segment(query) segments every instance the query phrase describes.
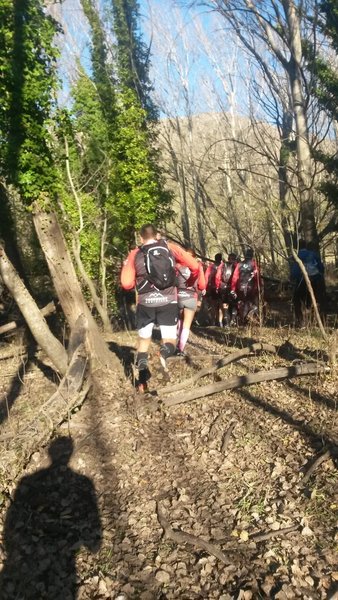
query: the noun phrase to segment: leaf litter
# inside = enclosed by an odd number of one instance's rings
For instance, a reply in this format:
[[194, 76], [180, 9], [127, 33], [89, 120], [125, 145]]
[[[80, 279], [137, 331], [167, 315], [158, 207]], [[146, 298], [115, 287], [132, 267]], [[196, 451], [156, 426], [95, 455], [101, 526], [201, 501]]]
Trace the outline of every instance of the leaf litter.
[[[40, 582], [36, 577], [36, 598], [67, 598], [69, 573], [61, 558], [66, 544], [70, 544], [74, 559], [74, 591], [79, 599], [113, 598], [117, 599], [210, 598], [226, 599], [275, 598], [328, 598], [335, 593], [338, 568], [337, 556], [338, 540], [336, 532], [338, 476], [333, 458], [323, 461], [303, 486], [302, 479], [309, 463], [329, 447], [337, 447], [338, 434], [335, 384], [329, 377], [265, 383], [236, 391], [221, 393], [198, 401], [149, 414], [136, 412], [133, 390], [128, 386], [123, 390], [115, 388], [114, 374], [98, 380], [94, 395], [54, 435], [72, 435], [75, 448], [70, 464], [71, 470], [85, 478], [70, 495], [64, 493], [64, 472], [58, 474], [59, 495], [54, 498], [60, 505], [57, 524], [43, 493], [37, 504], [26, 507], [25, 520], [37, 510], [49, 522], [53, 535], [49, 550], [39, 561]], [[198, 354], [224, 355], [246, 344], [250, 331], [244, 331], [234, 339], [214, 337], [210, 328], [195, 331], [188, 351], [195, 357], [192, 366], [181, 360], [172, 366], [169, 386], [189, 377], [206, 362], [198, 362]], [[93, 483], [101, 522], [101, 541], [98, 548], [90, 538], [98, 534], [91, 527], [90, 515], [79, 521], [74, 520], [74, 509], [87, 479]], [[285, 356], [264, 354], [243, 359], [220, 372], [221, 377], [285, 365]], [[34, 455], [24, 474], [28, 476], [47, 467], [47, 452], [43, 449]], [[14, 481], [0, 504], [2, 528], [16, 492]], [[287, 360], [297, 360], [296, 349], [308, 347], [295, 333], [289, 341]], [[158, 519], [157, 502], [161, 507], [169, 528], [184, 535], [169, 539]], [[30, 534], [29, 543], [33, 552], [42, 548], [41, 527]], [[279, 331], [260, 329], [256, 341], [275, 342]], [[156, 368], [157, 355], [154, 347], [152, 388], [164, 386], [161, 374]], [[116, 343], [131, 346], [129, 334], [117, 334]], [[208, 544], [215, 546], [226, 560], [220, 560], [205, 549]], [[226, 449], [222, 452], [222, 441], [230, 428]], [[49, 596], [46, 591], [46, 571], [49, 575]], [[189, 543], [197, 538], [203, 542], [200, 546]], [[2, 546], [1, 560], [6, 564], [6, 555]], [[24, 515], [16, 524], [20, 530]], [[137, 401], [146, 404], [146, 397]], [[280, 332], [280, 347], [284, 343]]]

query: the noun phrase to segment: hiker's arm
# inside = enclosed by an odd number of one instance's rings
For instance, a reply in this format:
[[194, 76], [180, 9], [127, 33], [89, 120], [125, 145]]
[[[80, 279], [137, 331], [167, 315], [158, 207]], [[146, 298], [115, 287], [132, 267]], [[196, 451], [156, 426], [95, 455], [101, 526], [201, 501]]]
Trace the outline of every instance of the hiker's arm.
[[198, 290], [202, 291], [206, 289], [206, 281], [204, 273], [202, 264], [200, 262], [199, 265], [199, 271], [197, 284], [198, 288]]
[[215, 278], [215, 283], [217, 291], [220, 288], [221, 282], [222, 273], [223, 263], [221, 262], [219, 266], [217, 268]]
[[168, 243], [168, 246], [175, 258], [176, 262], [180, 265], [190, 268], [192, 278], [196, 279], [198, 275], [199, 268], [199, 264], [197, 260], [182, 248], [176, 244]]
[[235, 268], [231, 282], [231, 290], [232, 292], [236, 292], [238, 280], [239, 278], [239, 263], [238, 263]]
[[205, 273], [205, 279], [206, 287], [208, 286], [210, 274], [211, 272], [211, 266], [209, 265], [206, 270]]
[[138, 248], [136, 248], [130, 252], [127, 258], [124, 262], [121, 273], [121, 284], [122, 288], [126, 290], [130, 290], [134, 288], [136, 283], [135, 259], [136, 253], [138, 252]]

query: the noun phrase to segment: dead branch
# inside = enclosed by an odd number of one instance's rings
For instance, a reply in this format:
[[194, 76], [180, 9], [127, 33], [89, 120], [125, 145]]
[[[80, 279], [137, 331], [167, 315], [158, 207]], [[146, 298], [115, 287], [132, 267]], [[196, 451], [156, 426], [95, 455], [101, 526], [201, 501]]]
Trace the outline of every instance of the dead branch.
[[23, 347], [20, 346], [13, 349], [12, 348], [7, 352], [3, 353], [1, 351], [0, 360], [6, 360], [8, 359], [18, 357], [27, 354], [28, 352], [27, 348]]
[[[25, 322], [23, 321], [12, 321], [0, 327], [0, 335], [8, 332], [18, 328], [19, 327], [25, 324]], [[51, 301], [51, 302], [41, 309], [40, 310], [41, 313], [43, 317], [44, 317], [48, 316], [57, 310], [53, 301]]]
[[260, 371], [256, 373], [251, 373], [244, 375], [234, 376], [226, 380], [202, 386], [189, 392], [172, 397], [164, 397], [162, 400], [163, 405], [167, 407], [187, 402], [227, 390], [236, 389], [247, 385], [251, 385], [267, 381], [277, 380], [307, 375], [316, 375], [326, 373], [329, 369], [318, 366], [317, 363], [310, 362], [302, 364], [294, 365], [287, 367], [283, 367], [266, 371]]
[[301, 480], [301, 483], [304, 484], [309, 480], [311, 476], [318, 466], [330, 458], [331, 454], [329, 450], [328, 450], [323, 454], [319, 455], [317, 458], [306, 471], [304, 475]]
[[158, 390], [158, 394], [164, 392], [171, 393], [190, 387], [201, 378], [211, 374], [233, 362], [237, 361], [244, 357], [256, 352], [264, 351], [269, 352], [276, 353], [277, 349], [275, 346], [269, 344], [259, 343], [254, 343], [247, 347], [237, 351], [217, 361], [216, 365], [204, 368], [190, 378], [175, 385], [171, 385], [169, 390], [167, 386]]
[[232, 433], [236, 425], [236, 423], [237, 422], [233, 421], [225, 433], [223, 437], [223, 438], [220, 450], [221, 452], [226, 453], [227, 451], [228, 444], [229, 444]]
[[208, 435], [208, 441], [210, 441], [214, 439], [217, 427], [220, 421], [224, 416], [224, 412], [222, 411], [221, 411], [214, 420], [211, 425]]
[[61, 343], [51, 332], [35, 301], [29, 292], [10, 261], [9, 260], [2, 245], [0, 245], [0, 274], [3, 282], [11, 294], [19, 308], [34, 338], [50, 359], [57, 370], [64, 376], [67, 368], [67, 355], [65, 349]]
[[257, 543], [271, 539], [278, 536], [285, 535], [292, 532], [296, 531], [300, 528], [299, 527], [298, 525], [294, 525], [289, 527], [281, 529], [274, 531], [270, 531], [266, 533], [260, 534], [254, 534], [249, 537], [249, 540], [254, 542]]
[[231, 562], [215, 545], [208, 542], [201, 538], [191, 534], [173, 529], [161, 510], [158, 501], [156, 503], [156, 508], [158, 520], [164, 532], [165, 537], [179, 544], [184, 544], [188, 543], [196, 548], [205, 550], [206, 552], [227, 564]]

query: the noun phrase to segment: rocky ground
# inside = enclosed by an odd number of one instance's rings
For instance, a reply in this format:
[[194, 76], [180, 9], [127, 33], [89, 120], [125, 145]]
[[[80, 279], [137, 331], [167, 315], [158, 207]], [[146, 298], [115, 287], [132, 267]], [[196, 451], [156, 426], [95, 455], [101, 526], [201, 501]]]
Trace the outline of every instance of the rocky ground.
[[[147, 398], [137, 398], [130, 383], [117, 387], [115, 376], [98, 378], [94, 394], [55, 433], [55, 437], [71, 435], [75, 447], [69, 465], [66, 458], [72, 453], [66, 440], [59, 442], [59, 458], [50, 466], [47, 448], [34, 453], [21, 481], [12, 482], [1, 497], [2, 548], [1, 559], [4, 564], [0, 599], [101, 599], [194, 599], [309, 598], [334, 600], [338, 591], [338, 536], [337, 532], [338, 496], [337, 450], [338, 446], [338, 392], [334, 373], [320, 377], [307, 377], [278, 382], [270, 382], [223, 393], [147, 414]], [[220, 378], [312, 359], [325, 359], [325, 349], [317, 336], [285, 329], [258, 329], [227, 333], [211, 327], [196, 328], [187, 349], [192, 361], [176, 360], [170, 365], [170, 381], [166, 383], [158, 367], [157, 346], [153, 345], [151, 390], [183, 380], [211, 362], [210, 355], [223, 356], [256, 340], [277, 344], [279, 352], [248, 357], [219, 371]], [[120, 332], [111, 343], [129, 372], [136, 335]], [[28, 396], [23, 397], [29, 383], [28, 373], [22, 379], [22, 388], [3, 423], [2, 436], [14, 429], [10, 422], [27, 404]], [[44, 401], [52, 383], [49, 372], [35, 364], [36, 383], [29, 388], [31, 401], [38, 401], [45, 381]], [[329, 449], [329, 453], [306, 482], [303, 478], [312, 461]], [[6, 380], [2, 380], [4, 405]]]

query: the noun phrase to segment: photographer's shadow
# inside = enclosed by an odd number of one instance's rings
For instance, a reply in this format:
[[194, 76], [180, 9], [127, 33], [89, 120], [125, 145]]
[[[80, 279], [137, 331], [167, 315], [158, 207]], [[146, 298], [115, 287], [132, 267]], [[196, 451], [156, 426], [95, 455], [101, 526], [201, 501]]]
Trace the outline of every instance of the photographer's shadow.
[[92, 552], [98, 551], [101, 545], [101, 526], [94, 485], [86, 476], [76, 473], [68, 466], [73, 450], [72, 439], [65, 437], [59, 437], [51, 443], [48, 451], [51, 461], [50, 466], [35, 473], [22, 478], [15, 492], [14, 499], [7, 513], [3, 535], [3, 544], [6, 555], [4, 567], [0, 577], [0, 600], [22, 599], [75, 600], [77, 593], [76, 568], [75, 557], [80, 547], [85, 547]]

